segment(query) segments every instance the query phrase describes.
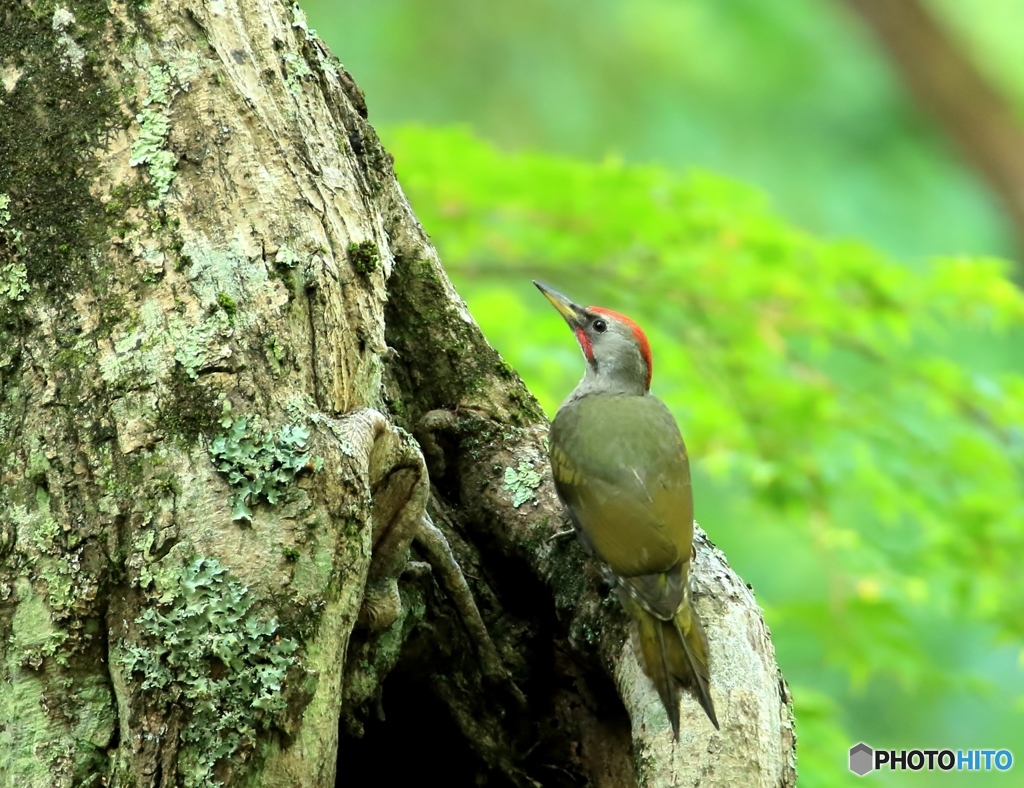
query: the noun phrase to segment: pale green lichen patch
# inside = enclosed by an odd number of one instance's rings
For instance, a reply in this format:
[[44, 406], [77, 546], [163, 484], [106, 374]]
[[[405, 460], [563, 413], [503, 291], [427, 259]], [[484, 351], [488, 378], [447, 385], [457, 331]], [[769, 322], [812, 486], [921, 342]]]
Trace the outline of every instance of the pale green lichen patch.
[[297, 3], [292, 5], [292, 27], [299, 30], [303, 31], [306, 40], [310, 41], [314, 41], [318, 38], [316, 30], [308, 27], [308, 21], [305, 13]]
[[152, 385], [173, 366], [173, 346], [170, 342], [161, 304], [151, 301], [145, 301], [140, 308], [138, 325], [123, 335], [113, 340], [111, 348], [99, 361], [101, 378], [109, 385], [129, 389]]
[[274, 377], [278, 377], [282, 371], [282, 364], [288, 356], [284, 347], [279, 341], [276, 335], [272, 333], [267, 333], [264, 338], [264, 347], [266, 359]]
[[147, 165], [156, 195], [149, 203], [151, 208], [159, 207], [168, 192], [173, 179], [177, 157], [166, 148], [171, 122], [168, 112], [171, 99], [171, 69], [165, 65], [153, 65], [148, 68], [149, 82], [147, 95], [143, 100], [143, 109], [135, 116], [140, 128], [138, 136], [132, 144], [130, 164], [134, 166]]
[[5, 299], [13, 301], [22, 301], [29, 290], [27, 270], [23, 262], [18, 258], [23, 251], [22, 235], [20, 231], [9, 226], [11, 221], [10, 204], [10, 196], [5, 193], [0, 193], [0, 248], [7, 246], [12, 261], [0, 266], [0, 299]]
[[223, 310], [218, 309], [198, 320], [189, 320], [175, 312], [166, 312], [158, 302], [148, 299], [139, 309], [138, 324], [130, 331], [114, 340], [108, 352], [99, 359], [100, 373], [104, 381], [113, 387], [129, 390], [152, 385], [170, 371], [176, 362], [184, 369], [189, 378], [196, 380], [202, 368], [224, 361], [233, 354], [230, 342], [234, 335], [231, 319]]
[[217, 559], [187, 555], [176, 547], [162, 560], [149, 567], [140, 584], [148, 599], [141, 616], [134, 620], [139, 629], [139, 641], [126, 646], [116, 660], [158, 704], [181, 706], [190, 717], [179, 729], [182, 748], [177, 767], [185, 788], [206, 788], [223, 784], [218, 774], [219, 767], [243, 763], [256, 748], [258, 734], [271, 728], [286, 710], [285, 687], [289, 671], [299, 666], [297, 641], [279, 634], [276, 620], [259, 615], [247, 588], [231, 577]]
[[61, 63], [64, 68], [69, 68], [77, 74], [81, 72], [86, 53], [83, 47], [72, 37], [71, 32], [75, 27], [76, 19], [73, 13], [66, 8], [59, 6], [55, 9], [52, 19], [52, 27], [57, 35], [57, 43], [60, 53]]
[[275, 257], [275, 263], [290, 269], [296, 267], [304, 258], [296, 251], [289, 246], [283, 245], [278, 251]]
[[65, 632], [54, 625], [48, 608], [42, 595], [31, 592], [30, 585], [26, 582], [20, 584], [19, 603], [15, 609], [9, 645], [18, 667], [35, 670], [42, 668], [45, 658], [52, 658], [60, 664], [67, 665], [67, 659], [62, 647], [68, 636]]
[[312, 72], [307, 62], [301, 56], [290, 52], [283, 55], [286, 75], [285, 82], [290, 93], [294, 96], [298, 97], [302, 90], [302, 79], [312, 76]]
[[32, 436], [29, 440], [29, 454], [25, 472], [26, 478], [34, 480], [40, 480], [45, 477], [46, 472], [51, 469], [51, 465], [45, 454], [40, 448], [37, 436]]
[[36, 486], [34, 506], [30, 507], [20, 504], [9, 506], [6, 515], [16, 529], [18, 536], [18, 549], [27, 561], [35, 576], [45, 582], [49, 607], [56, 615], [66, 614], [76, 601], [76, 587], [83, 579], [80, 567], [69, 560], [75, 556], [67, 551], [78, 546], [79, 539], [75, 530], [64, 531], [51, 513], [49, 493], [42, 486]]
[[[292, 4], [292, 11], [293, 16], [292, 27], [302, 32], [306, 41], [315, 42], [319, 38], [316, 30], [309, 27], [306, 16], [298, 4]], [[311, 48], [322, 71], [331, 78], [338, 79], [338, 66], [333, 61], [326, 48], [321, 46]]]
[[0, 773], [9, 785], [52, 785], [54, 776], [49, 771], [49, 756], [59, 733], [40, 701], [44, 693], [42, 678], [38, 672], [45, 659], [60, 652], [64, 634], [54, 626], [43, 597], [35, 592], [27, 579], [19, 579], [16, 584], [17, 603], [10, 624], [10, 634], [4, 648], [3, 679], [0, 691], [0, 718], [5, 722], [0, 727], [0, 751], [4, 752], [6, 761], [0, 769]]
[[8, 565], [19, 566], [24, 574], [7, 587], [17, 597], [6, 633], [0, 672], [0, 749], [6, 756], [0, 768], [0, 782], [13, 785], [80, 785], [103, 761], [114, 729], [113, 705], [104, 670], [94, 674], [69, 673], [73, 655], [82, 648], [82, 631], [72, 610], [85, 599], [95, 598], [96, 588], [81, 567], [81, 553], [74, 549], [81, 541], [76, 531], [63, 529], [51, 513], [49, 492], [37, 485], [34, 500], [0, 507], [6, 520], [17, 534], [16, 552]]
[[217, 470], [225, 476], [233, 489], [229, 501], [232, 507], [232, 518], [236, 520], [250, 520], [252, 515], [251, 506], [262, 500], [274, 506], [280, 500], [296, 476], [306, 470], [317, 471], [322, 467], [323, 458], [313, 458], [306, 446], [311, 432], [308, 427], [300, 424], [285, 425], [275, 434], [269, 432], [261, 424], [258, 417], [236, 417], [226, 414], [220, 423], [224, 431], [211, 442], [209, 452]]
[[307, 392], [296, 392], [289, 395], [284, 403], [284, 408], [289, 417], [295, 422], [308, 421], [319, 423], [329, 421], [319, 411], [311, 395]]
[[[312, 76], [312, 71], [303, 57], [294, 53], [289, 52], [282, 55], [285, 66], [285, 81], [288, 89], [296, 98], [302, 90], [301, 80]], [[317, 41], [316, 31], [308, 26], [306, 15], [297, 4], [292, 4], [292, 27], [297, 30], [301, 30], [306, 41]]]
[[0, 296], [12, 301], [21, 301], [29, 290], [27, 272], [24, 264], [14, 262], [0, 267]]
[[113, 343], [112, 351], [101, 358], [99, 362], [101, 378], [107, 383], [118, 386], [123, 385], [132, 388], [144, 385], [152, 385], [161, 372], [166, 370], [169, 365], [162, 363], [161, 354], [156, 351], [160, 348], [147, 347], [144, 342], [147, 338], [141, 329], [137, 328]]
[[228, 357], [232, 351], [220, 340], [227, 340], [231, 335], [231, 318], [226, 312], [217, 311], [195, 325], [190, 326], [183, 321], [172, 319], [169, 324], [168, 335], [174, 346], [174, 359], [181, 364], [190, 378], [194, 380], [198, 378], [199, 370], [215, 357]]
[[533, 467], [531, 463], [525, 460], [521, 460], [516, 468], [508, 467], [505, 471], [502, 488], [511, 494], [513, 507], [518, 508], [533, 498], [534, 492], [540, 485], [542, 480], [540, 475]]
[[182, 244], [181, 255], [190, 262], [186, 275], [201, 306], [208, 311], [220, 310], [225, 312], [225, 304], [231, 304], [231, 316], [241, 328], [248, 327], [252, 322], [252, 316], [242, 306], [267, 285], [269, 279], [267, 269], [258, 256], [259, 250], [247, 251], [246, 243], [242, 238], [236, 237], [220, 248], [198, 232]]

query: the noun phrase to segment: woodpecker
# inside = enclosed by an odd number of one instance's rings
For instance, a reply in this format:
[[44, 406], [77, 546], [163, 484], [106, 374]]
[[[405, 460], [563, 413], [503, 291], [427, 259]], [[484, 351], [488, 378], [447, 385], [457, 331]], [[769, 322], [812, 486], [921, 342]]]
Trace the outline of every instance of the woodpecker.
[[704, 709], [715, 728], [719, 728], [710, 692], [707, 636], [691, 602], [690, 571], [693, 548], [693, 505], [688, 456], [679, 428], [666, 406], [650, 393], [652, 358], [648, 339], [637, 324], [621, 314], [598, 307], [581, 307], [546, 285], [534, 282], [573, 330], [587, 363], [583, 379], [558, 409], [549, 433], [549, 457], [557, 493], [569, 511], [575, 530], [586, 550], [600, 559], [613, 574], [620, 602], [632, 619], [632, 641], [639, 662], [657, 690], [678, 742], [681, 690], [688, 689]]

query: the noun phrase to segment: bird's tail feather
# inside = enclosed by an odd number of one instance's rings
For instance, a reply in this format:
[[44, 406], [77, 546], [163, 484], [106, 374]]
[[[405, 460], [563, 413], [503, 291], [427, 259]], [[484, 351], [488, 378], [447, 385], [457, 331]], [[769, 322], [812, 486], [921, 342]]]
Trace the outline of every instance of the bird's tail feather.
[[710, 674], [708, 664], [708, 655], [709, 649], [707, 635], [696, 612], [687, 604], [678, 611], [672, 623], [683, 646], [690, 669], [688, 674], [691, 680], [689, 687], [717, 730], [719, 726], [710, 691]]
[[665, 621], [653, 615], [637, 603], [629, 606], [635, 624], [634, 647], [639, 661], [645, 673], [652, 681], [667, 712], [676, 740], [679, 736], [680, 713], [679, 706], [682, 688], [689, 689], [704, 709], [715, 728], [719, 728], [710, 692], [707, 637], [699, 620], [688, 604], [683, 605], [672, 620]]

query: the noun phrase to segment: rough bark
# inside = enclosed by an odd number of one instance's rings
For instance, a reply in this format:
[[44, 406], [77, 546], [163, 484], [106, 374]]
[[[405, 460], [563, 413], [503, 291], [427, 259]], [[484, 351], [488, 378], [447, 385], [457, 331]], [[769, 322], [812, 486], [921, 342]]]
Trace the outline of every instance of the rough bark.
[[999, 198], [1015, 231], [1019, 253], [1024, 252], [1024, 128], [1011, 105], [975, 65], [963, 49], [921, 0], [843, 0], [876, 37], [922, 108], [931, 114]]
[[86, 0], [68, 6], [29, 1], [0, 7], [0, 671], [0, 786], [328, 786], [374, 772], [381, 780], [414, 762], [417, 775], [449, 774], [449, 784], [568, 785], [792, 785], [795, 781], [790, 703], [759, 608], [719, 552], [701, 540], [695, 572], [697, 603], [711, 637], [713, 689], [723, 730], [714, 732], [695, 703], [683, 705], [683, 742], [673, 747], [666, 719], [627, 644], [622, 613], [575, 541], [549, 538], [565, 524], [546, 470], [544, 416], [517, 376], [488, 346], [450, 283], [402, 194], [354, 84], [293, 9], [273, 0], [167, 0], [142, 6]]

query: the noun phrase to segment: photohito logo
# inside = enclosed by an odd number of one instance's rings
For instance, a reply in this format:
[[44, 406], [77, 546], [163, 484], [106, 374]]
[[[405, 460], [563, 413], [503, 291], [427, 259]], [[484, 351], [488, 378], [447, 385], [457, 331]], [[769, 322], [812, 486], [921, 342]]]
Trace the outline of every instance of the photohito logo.
[[1007, 771], [1013, 766], [1013, 754], [1006, 749], [951, 750], [947, 749], [909, 750], [876, 750], [862, 742], [849, 749], [849, 770], [861, 777], [887, 766], [890, 770], [933, 771], [937, 769], [944, 771]]

